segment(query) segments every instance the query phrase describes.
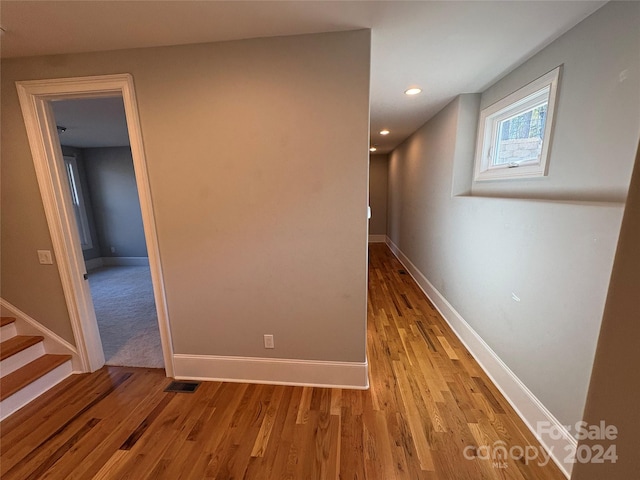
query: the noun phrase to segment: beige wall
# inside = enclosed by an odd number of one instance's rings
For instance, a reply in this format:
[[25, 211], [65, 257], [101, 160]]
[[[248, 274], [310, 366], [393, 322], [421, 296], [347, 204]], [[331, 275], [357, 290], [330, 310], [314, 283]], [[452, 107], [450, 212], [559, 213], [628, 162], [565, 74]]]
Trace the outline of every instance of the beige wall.
[[640, 436], [636, 428], [640, 425], [640, 410], [637, 405], [640, 394], [640, 375], [636, 372], [640, 361], [638, 342], [640, 338], [640, 311], [638, 307], [638, 295], [640, 289], [640, 194], [640, 151], [639, 147], [624, 215], [596, 353], [585, 411], [584, 420], [590, 425], [600, 425], [601, 421], [618, 429], [618, 438], [608, 440], [602, 439], [580, 442], [594, 454], [599, 450], [591, 450], [597, 444], [608, 450], [614, 445], [618, 456], [617, 462], [592, 463], [576, 464], [571, 479], [576, 480], [624, 479], [638, 478], [640, 470]]
[[370, 155], [369, 186], [369, 205], [371, 206], [372, 214], [369, 224], [369, 235], [386, 235], [387, 229], [387, 193], [388, 171], [388, 155]]
[[[477, 95], [464, 95], [455, 100], [390, 155], [388, 236], [517, 376], [563, 425], [577, 422], [582, 416], [624, 205], [616, 199], [626, 194], [640, 130], [640, 82], [637, 53], [640, 42], [640, 4], [611, 2], [482, 94], [483, 105], [495, 100], [564, 62], [564, 68], [549, 178], [510, 182], [490, 182], [486, 186], [470, 188], [479, 100]], [[627, 69], [627, 81], [619, 82], [619, 72]], [[586, 114], [584, 105], [592, 105], [592, 114]], [[596, 198], [613, 200], [596, 203]]]
[[33, 318], [38, 320], [65, 340], [75, 345], [74, 339], [55, 258], [54, 265], [40, 265], [36, 250], [53, 250], [31, 156], [14, 85], [10, 82], [3, 62], [2, 67], [0, 149], [0, 200], [1, 204], [0, 227], [0, 296]]
[[[348, 32], [182, 46], [8, 60], [2, 63], [2, 295], [66, 339], [72, 339], [56, 266], [38, 266], [35, 249], [52, 248], [13, 82], [20, 80], [131, 72], [134, 78], [150, 180], [175, 353], [353, 361], [365, 360], [369, 65], [370, 33], [365, 31]], [[262, 334], [275, 334], [275, 350], [264, 350]]]

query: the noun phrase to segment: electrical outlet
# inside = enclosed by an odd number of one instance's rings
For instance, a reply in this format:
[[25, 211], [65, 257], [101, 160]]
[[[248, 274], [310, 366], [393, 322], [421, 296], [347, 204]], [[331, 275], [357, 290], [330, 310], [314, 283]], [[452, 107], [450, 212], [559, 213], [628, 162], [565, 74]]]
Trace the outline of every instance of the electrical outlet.
[[113, 246], [111, 246], [110, 249], [111, 253], [116, 253], [116, 248]]
[[264, 337], [264, 348], [269, 349], [273, 349], [275, 348], [274, 343], [274, 336], [271, 334], [265, 334]]
[[47, 250], [37, 250], [38, 257], [39, 261], [40, 264], [47, 265], [52, 265], [53, 263], [51, 251]]

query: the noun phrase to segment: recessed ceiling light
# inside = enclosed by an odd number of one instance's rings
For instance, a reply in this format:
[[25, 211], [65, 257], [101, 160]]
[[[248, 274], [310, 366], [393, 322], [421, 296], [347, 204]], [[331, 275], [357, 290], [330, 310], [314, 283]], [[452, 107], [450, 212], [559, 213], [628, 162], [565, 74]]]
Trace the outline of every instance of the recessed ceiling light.
[[370, 147], [370, 152], [374, 152], [378, 149], [376, 147]]
[[382, 135], [387, 135], [391, 132], [387, 129], [384, 129], [379, 132]]
[[407, 89], [404, 93], [407, 95], [416, 95], [420, 93], [421, 93], [422, 90], [420, 88], [416, 87], [414, 87]]

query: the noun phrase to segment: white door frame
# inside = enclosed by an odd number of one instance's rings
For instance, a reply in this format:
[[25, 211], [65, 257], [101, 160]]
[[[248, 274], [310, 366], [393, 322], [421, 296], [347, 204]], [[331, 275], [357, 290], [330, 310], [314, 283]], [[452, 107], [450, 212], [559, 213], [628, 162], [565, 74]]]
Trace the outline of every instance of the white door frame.
[[85, 372], [92, 372], [102, 367], [105, 361], [89, 286], [84, 277], [86, 271], [65, 173], [55, 119], [49, 102], [53, 100], [115, 96], [122, 96], [124, 105], [149, 260], [166, 374], [170, 377], [174, 376], [173, 351], [153, 208], [133, 81], [131, 74], [111, 75], [16, 82], [19, 97], [40, 190], [71, 323], [82, 367]]

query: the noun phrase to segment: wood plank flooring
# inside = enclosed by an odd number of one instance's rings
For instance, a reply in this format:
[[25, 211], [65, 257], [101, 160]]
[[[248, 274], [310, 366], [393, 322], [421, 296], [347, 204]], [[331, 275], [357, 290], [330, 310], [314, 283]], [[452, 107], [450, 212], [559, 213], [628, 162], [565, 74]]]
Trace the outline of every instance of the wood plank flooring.
[[376, 243], [370, 247], [368, 349], [371, 386], [367, 391], [211, 382], [204, 382], [194, 394], [162, 392], [169, 382], [162, 370], [110, 367], [91, 374], [73, 376], [0, 424], [0, 475], [3, 480], [21, 479], [290, 479], [294, 480], [339, 479], [428, 479], [476, 480], [481, 479], [565, 479], [552, 461], [543, 467], [524, 459], [506, 458], [498, 462], [472, 456], [497, 442], [508, 448], [540, 445], [427, 300], [385, 245]]

